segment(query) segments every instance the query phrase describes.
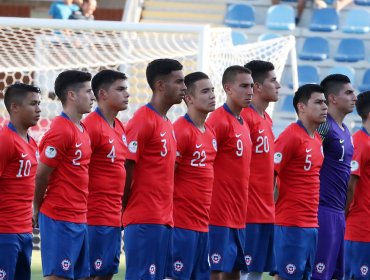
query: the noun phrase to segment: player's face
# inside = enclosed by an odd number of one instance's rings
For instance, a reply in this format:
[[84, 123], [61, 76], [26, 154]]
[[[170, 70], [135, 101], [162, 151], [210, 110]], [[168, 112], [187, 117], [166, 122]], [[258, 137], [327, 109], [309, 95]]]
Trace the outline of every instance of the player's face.
[[128, 106], [129, 94], [127, 88], [128, 90], [127, 84], [125, 80], [120, 79], [111, 84], [107, 91], [108, 102], [109, 102], [111, 108], [118, 111], [126, 110]]
[[81, 114], [89, 113], [91, 110], [93, 104], [94, 98], [93, 92], [91, 87], [91, 83], [89, 81], [85, 82], [84, 82], [82, 86], [75, 94], [77, 110]]
[[234, 82], [228, 85], [226, 85], [227, 91], [228, 94], [232, 102], [237, 106], [243, 108], [247, 107], [250, 105], [253, 95], [253, 80], [251, 75], [246, 73], [240, 73], [236, 75]]
[[180, 104], [183, 99], [185, 95], [186, 85], [185, 87], [184, 80], [184, 76], [182, 70], [177, 70], [179, 71], [173, 71], [168, 75], [164, 81], [164, 93], [166, 101], [170, 104]]
[[313, 123], [318, 124], [324, 123], [326, 120], [327, 116], [327, 112], [328, 106], [327, 108], [325, 96], [323, 93], [316, 92], [311, 95], [311, 96], [309, 100], [307, 101], [307, 105], [304, 105], [304, 109], [308, 119]]
[[349, 83], [344, 85], [336, 96], [333, 95], [333, 101], [338, 109], [342, 111], [346, 114], [351, 113], [354, 109], [357, 99], [355, 92], [351, 84]]
[[267, 102], [276, 102], [278, 99], [279, 90], [281, 86], [276, 77], [275, 71], [269, 71], [266, 78], [261, 86], [262, 87], [261, 91], [262, 95], [262, 99], [266, 101]]
[[30, 127], [36, 125], [38, 121], [40, 118], [41, 109], [40, 108], [40, 94], [38, 93], [33, 92], [29, 92], [26, 97], [23, 101], [19, 111], [21, 120], [25, 127]]
[[215, 110], [216, 101], [215, 100], [214, 88], [210, 80], [208, 79], [203, 79], [194, 83], [194, 87], [193, 94], [189, 96], [189, 106], [194, 106], [195, 109], [203, 113], [207, 113], [211, 112]]

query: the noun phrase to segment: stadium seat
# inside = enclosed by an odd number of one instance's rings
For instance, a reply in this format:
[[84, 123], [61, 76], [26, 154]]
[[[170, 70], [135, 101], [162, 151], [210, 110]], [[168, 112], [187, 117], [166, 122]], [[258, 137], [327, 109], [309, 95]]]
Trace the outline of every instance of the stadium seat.
[[331, 8], [325, 8], [323, 9], [315, 9], [313, 10], [311, 20], [309, 25], [309, 29], [312, 31], [330, 32], [333, 31], [337, 30], [339, 25], [339, 15], [337, 11], [335, 9]]
[[355, 62], [366, 59], [365, 58], [365, 50], [364, 41], [360, 39], [350, 38], [343, 38], [340, 42], [335, 54], [334, 57], [335, 60], [341, 62]]
[[[310, 65], [302, 65], [298, 66], [298, 80], [299, 86], [303, 85], [304, 84], [317, 84], [320, 82], [319, 77], [319, 70], [317, 67]], [[288, 87], [293, 88], [293, 84], [291, 82]]]
[[294, 30], [295, 28], [295, 18], [294, 11], [292, 7], [284, 4], [280, 4], [278, 5], [274, 5], [269, 8], [267, 12], [266, 23], [266, 27], [272, 30]]
[[370, 91], [370, 69], [367, 69], [365, 73], [364, 74], [361, 85], [358, 88], [360, 92], [366, 91]]
[[231, 35], [232, 37], [233, 46], [234, 45], [239, 45], [246, 44], [248, 39], [248, 36], [243, 32], [239, 31], [235, 31], [233, 30]]
[[357, 5], [366, 6], [370, 6], [370, 0], [356, 0], [353, 2]]
[[224, 24], [227, 26], [237, 28], [250, 28], [254, 26], [255, 24], [255, 12], [254, 7], [248, 4], [242, 3], [238, 3], [236, 4], [232, 4], [228, 6], [224, 20]]
[[364, 9], [351, 9], [346, 16], [344, 25], [342, 27], [342, 32], [347, 33], [362, 33], [360, 34], [366, 33], [370, 31], [370, 12]]
[[295, 111], [293, 104], [293, 95], [286, 95], [282, 101], [281, 108], [280, 106], [279, 111], [289, 113], [294, 113]]
[[263, 33], [265, 34], [261, 34], [258, 38], [257, 41], [264, 41], [277, 38], [281, 38], [282, 36], [280, 34], [270, 33]]
[[324, 60], [328, 58], [330, 53], [329, 44], [328, 40], [322, 37], [310, 37], [305, 39], [302, 50], [299, 54], [299, 58], [303, 60], [307, 60], [320, 61]]
[[353, 85], [355, 81], [355, 72], [354, 68], [347, 66], [334, 66], [329, 69], [327, 75], [336, 74], [341, 74], [345, 75], [349, 78]]

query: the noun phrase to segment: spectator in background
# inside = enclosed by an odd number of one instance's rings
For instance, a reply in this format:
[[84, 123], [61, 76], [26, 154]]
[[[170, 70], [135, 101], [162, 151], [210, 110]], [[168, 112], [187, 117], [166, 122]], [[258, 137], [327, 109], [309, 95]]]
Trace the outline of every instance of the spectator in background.
[[96, 0], [83, 0], [81, 6], [79, 10], [73, 12], [69, 17], [69, 19], [80, 20], [94, 20], [94, 18], [93, 13], [95, 12], [97, 5], [97, 4]]
[[49, 15], [54, 19], [68, 19], [74, 11], [75, 11], [79, 10], [79, 6], [81, 2], [82, 1], [66, 0], [61, 2], [57, 1], [53, 2], [50, 7], [49, 11]]

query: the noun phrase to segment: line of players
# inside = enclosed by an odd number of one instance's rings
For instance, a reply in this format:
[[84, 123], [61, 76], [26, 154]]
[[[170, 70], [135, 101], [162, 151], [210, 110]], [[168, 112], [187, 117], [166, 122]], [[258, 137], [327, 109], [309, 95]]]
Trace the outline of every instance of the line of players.
[[[55, 91], [63, 106], [63, 113], [54, 119], [50, 129], [42, 139], [39, 148], [26, 131], [40, 118], [40, 90], [30, 85], [14, 84], [6, 90], [4, 103], [10, 115], [10, 123], [0, 131], [0, 186], [2, 194], [0, 198], [0, 247], [0, 279], [30, 279], [30, 262], [32, 246], [32, 226], [40, 226], [43, 274], [48, 279], [110, 279], [118, 270], [122, 223], [125, 231], [126, 279], [239, 279], [241, 270], [242, 279], [261, 279], [264, 271], [278, 274], [281, 279], [299, 279], [311, 277], [317, 279], [344, 278], [344, 246], [346, 246], [346, 278], [367, 278], [370, 258], [368, 225], [369, 179], [367, 150], [370, 127], [370, 91], [356, 96], [348, 78], [340, 74], [328, 76], [320, 85], [302, 85], [294, 95], [293, 103], [299, 121], [289, 126], [274, 143], [271, 119], [265, 111], [270, 102], [277, 101], [279, 87], [272, 63], [254, 60], [244, 66], [231, 66], [225, 70], [222, 80], [227, 102], [215, 111], [215, 97], [212, 83], [206, 74], [197, 71], [184, 77], [180, 62], [170, 59], [157, 59], [148, 65], [146, 75], [153, 94], [149, 103], [138, 110], [125, 128], [116, 117], [118, 112], [126, 109], [129, 97], [125, 74], [105, 69], [92, 78], [88, 72], [63, 71], [55, 81]], [[363, 129], [354, 135], [354, 152], [349, 130], [343, 123], [344, 117], [353, 110], [357, 99], [357, 110], [363, 121]], [[184, 99], [189, 111], [172, 125], [166, 116], [167, 111]], [[275, 176], [278, 182], [278, 196], [275, 210], [274, 195]], [[95, 98], [98, 108], [81, 121], [83, 114], [89, 113]], [[346, 201], [348, 210], [346, 238], [344, 243]], [[349, 200], [345, 199], [349, 180]], [[35, 206], [32, 218], [32, 200]]]

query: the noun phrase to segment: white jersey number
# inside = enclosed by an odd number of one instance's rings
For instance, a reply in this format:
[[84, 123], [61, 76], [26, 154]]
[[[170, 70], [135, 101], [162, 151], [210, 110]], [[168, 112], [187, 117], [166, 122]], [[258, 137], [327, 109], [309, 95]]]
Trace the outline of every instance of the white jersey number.
[[309, 171], [311, 169], [312, 161], [311, 163], [310, 159], [312, 156], [311, 154], [307, 154], [306, 157], [304, 168], [305, 171]]
[[113, 144], [111, 151], [107, 154], [107, 158], [110, 158], [112, 163], [114, 163], [116, 156], [115, 150], [115, 146]]
[[16, 176], [17, 178], [22, 177], [26, 177], [30, 175], [31, 163], [31, 161], [29, 160], [23, 161], [25, 160], [19, 160], [20, 165], [19, 170]]
[[193, 155], [195, 158], [191, 160], [191, 161], [190, 165], [192, 166], [197, 167], [201, 166], [202, 167], [207, 165], [203, 162], [206, 160], [206, 153], [203, 149], [201, 152], [197, 151], [194, 152]]
[[75, 156], [77, 157], [72, 160], [73, 165], [78, 166], [80, 165], [80, 162], [77, 161], [80, 160], [82, 157], [82, 151], [78, 149], [78, 150], [75, 151]]
[[268, 137], [266, 136], [259, 136], [257, 139], [256, 151], [254, 152], [259, 153], [268, 153], [269, 151], [269, 144]]
[[241, 139], [238, 139], [236, 143], [236, 154], [239, 158], [240, 157], [243, 155], [243, 143]]
[[160, 154], [163, 158], [164, 157], [166, 156], [168, 151], [166, 145], [167, 141], [166, 143], [166, 139], [161, 139], [161, 141], [163, 144], [163, 149]]

